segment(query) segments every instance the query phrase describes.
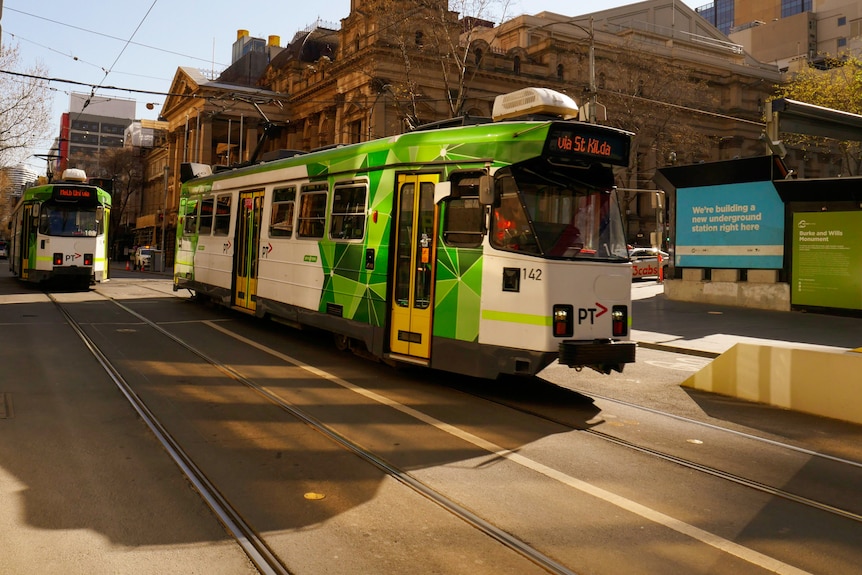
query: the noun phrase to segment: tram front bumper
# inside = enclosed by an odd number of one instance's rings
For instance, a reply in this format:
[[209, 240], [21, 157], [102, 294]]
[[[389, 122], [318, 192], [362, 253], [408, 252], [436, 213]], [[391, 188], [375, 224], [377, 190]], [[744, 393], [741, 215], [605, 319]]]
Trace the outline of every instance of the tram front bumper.
[[559, 352], [559, 362], [570, 367], [579, 368], [588, 367], [606, 375], [613, 371], [622, 372], [625, 364], [635, 362], [637, 344], [635, 342], [606, 339], [588, 341], [576, 340], [565, 340], [560, 343]]

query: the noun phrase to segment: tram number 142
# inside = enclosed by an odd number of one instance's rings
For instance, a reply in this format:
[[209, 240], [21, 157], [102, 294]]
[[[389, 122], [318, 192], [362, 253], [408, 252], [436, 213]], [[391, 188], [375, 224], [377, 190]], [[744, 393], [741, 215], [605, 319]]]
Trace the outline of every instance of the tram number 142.
[[522, 268], [523, 274], [523, 279], [528, 279], [536, 281], [542, 281], [541, 277], [542, 275], [542, 268]]

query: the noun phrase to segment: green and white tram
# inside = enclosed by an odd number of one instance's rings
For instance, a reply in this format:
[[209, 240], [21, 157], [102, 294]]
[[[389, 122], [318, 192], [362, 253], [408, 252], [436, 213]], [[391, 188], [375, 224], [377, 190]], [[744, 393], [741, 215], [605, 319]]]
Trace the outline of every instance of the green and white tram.
[[9, 258], [11, 271], [23, 281], [38, 283], [53, 281], [87, 290], [91, 283], [108, 279], [108, 264], [106, 241], [111, 202], [110, 194], [97, 186], [87, 184], [86, 174], [80, 169], [65, 170], [62, 180], [26, 189], [15, 209], [11, 221], [11, 240]]
[[229, 307], [298, 326], [310, 326], [332, 332], [340, 346], [362, 349], [380, 358], [485, 378], [508, 374], [534, 375], [555, 360], [574, 368], [590, 367], [607, 374], [635, 360], [635, 344], [630, 341], [631, 270], [612, 168], [629, 164], [631, 133], [559, 117], [577, 117], [577, 106], [569, 97], [545, 89], [529, 88], [496, 99], [493, 123], [423, 130], [368, 142], [317, 151], [213, 174], [208, 166], [186, 165], [181, 197], [173, 289], [187, 289]]

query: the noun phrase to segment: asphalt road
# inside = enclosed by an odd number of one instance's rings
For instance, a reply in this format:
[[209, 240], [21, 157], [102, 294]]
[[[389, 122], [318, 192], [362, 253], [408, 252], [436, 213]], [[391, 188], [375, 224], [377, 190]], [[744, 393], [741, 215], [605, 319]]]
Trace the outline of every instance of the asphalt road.
[[[322, 435], [101, 296], [106, 294], [243, 375], [413, 478], [576, 573], [862, 573], [862, 525], [850, 517], [833, 514], [681, 464], [691, 462], [860, 514], [859, 428], [684, 390], [678, 382], [710, 360], [656, 350], [639, 350], [639, 362], [610, 377], [553, 366], [533, 380], [488, 383], [415, 369], [396, 369], [334, 350], [323, 338], [184, 301], [162, 277], [117, 278], [91, 293], [56, 295], [149, 406], [277, 552], [292, 573], [528, 573], [545, 571]], [[255, 570], [170, 461], [45, 295], [0, 274], [0, 361], [4, 367], [0, 392], [0, 498], [0, 573], [247, 573]]]

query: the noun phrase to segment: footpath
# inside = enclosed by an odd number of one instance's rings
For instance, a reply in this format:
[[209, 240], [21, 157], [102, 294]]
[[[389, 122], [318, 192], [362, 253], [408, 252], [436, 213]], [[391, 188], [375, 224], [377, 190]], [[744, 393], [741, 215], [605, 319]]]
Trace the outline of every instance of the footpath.
[[633, 283], [632, 338], [641, 347], [692, 354], [714, 359], [706, 367], [683, 382], [682, 386], [862, 425], [862, 322], [862, 318], [794, 311], [786, 312], [729, 307], [668, 300], [660, 283]]
[[646, 347], [691, 353], [708, 357], [715, 357], [727, 351], [738, 343], [747, 343], [807, 349], [838, 350], [851, 350], [862, 348], [862, 318], [792, 311], [786, 312], [730, 307], [668, 300], [664, 295], [664, 285], [652, 282], [633, 282], [633, 328], [632, 337], [642, 347]]

